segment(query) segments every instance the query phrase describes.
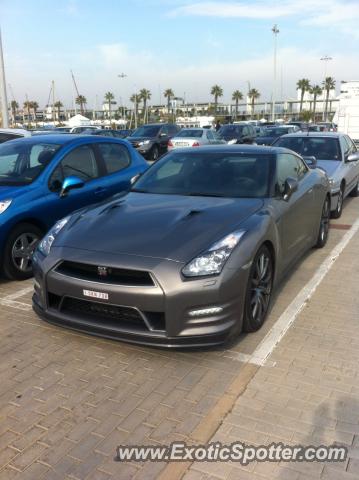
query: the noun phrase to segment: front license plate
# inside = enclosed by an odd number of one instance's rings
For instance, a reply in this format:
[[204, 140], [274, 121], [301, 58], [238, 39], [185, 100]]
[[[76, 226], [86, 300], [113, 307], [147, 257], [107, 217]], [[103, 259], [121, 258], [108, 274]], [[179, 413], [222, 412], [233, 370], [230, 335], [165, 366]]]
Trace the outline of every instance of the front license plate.
[[107, 300], [109, 299], [109, 295], [106, 293], [93, 291], [87, 290], [83, 290], [83, 295], [89, 297], [105, 300]]

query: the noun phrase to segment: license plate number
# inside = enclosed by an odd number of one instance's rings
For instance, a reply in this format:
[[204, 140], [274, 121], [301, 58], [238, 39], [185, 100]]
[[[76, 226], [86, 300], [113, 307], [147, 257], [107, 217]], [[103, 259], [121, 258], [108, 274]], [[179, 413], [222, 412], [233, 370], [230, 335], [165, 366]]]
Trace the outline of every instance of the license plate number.
[[87, 290], [83, 290], [83, 295], [87, 297], [95, 298], [104, 300], [108, 300], [109, 299], [109, 295], [106, 293], [93, 291]]

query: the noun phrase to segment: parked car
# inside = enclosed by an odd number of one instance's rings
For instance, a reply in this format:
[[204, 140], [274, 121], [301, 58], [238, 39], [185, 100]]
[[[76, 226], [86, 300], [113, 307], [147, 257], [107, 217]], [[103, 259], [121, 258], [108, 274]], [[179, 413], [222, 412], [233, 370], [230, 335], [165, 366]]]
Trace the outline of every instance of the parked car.
[[305, 157], [313, 157], [316, 164], [325, 171], [330, 179], [331, 191], [331, 209], [333, 218], [338, 218], [342, 215], [343, 201], [347, 195], [355, 196], [359, 196], [359, 153], [356, 146], [349, 136], [344, 134], [329, 132], [309, 132], [304, 134], [300, 133], [286, 135], [278, 139], [273, 145], [288, 148]]
[[2, 128], [0, 128], [0, 144], [8, 141], [20, 138], [27, 137], [31, 137], [31, 132], [27, 130], [23, 129]]
[[288, 125], [284, 126], [270, 127], [265, 128], [264, 132], [259, 136], [256, 137], [256, 143], [259, 145], [271, 145], [275, 140], [283, 135], [290, 133], [293, 133], [299, 130], [299, 127], [294, 125]]
[[306, 122], [298, 121], [289, 121], [290, 125], [294, 125], [298, 126], [301, 131], [308, 131], [308, 126], [310, 125]]
[[86, 130], [81, 134], [88, 135], [95, 135], [111, 137], [120, 138], [125, 138], [127, 135], [123, 133], [123, 131], [122, 130], [110, 129], [94, 129], [92, 130]]
[[82, 126], [72, 127], [70, 131], [70, 133], [75, 134], [81, 134], [87, 130], [98, 130], [102, 128], [99, 126], [93, 126], [89, 125], [87, 126]]
[[243, 331], [254, 331], [260, 328], [266, 317], [274, 285], [304, 252], [313, 246], [322, 247], [327, 241], [329, 222], [330, 189], [327, 176], [321, 169], [309, 169], [301, 157], [286, 149], [270, 147], [224, 145], [220, 146], [179, 149], [168, 153], [141, 176], [128, 194], [91, 208], [86, 208], [61, 220], [40, 243], [34, 257], [35, 290], [33, 305], [36, 312], [49, 322], [106, 337], [152, 345], [171, 346], [195, 346], [221, 343]]
[[174, 124], [160, 124], [150, 124], [144, 125], [135, 130], [131, 135], [126, 138], [137, 150], [140, 153], [148, 160], [155, 161], [159, 158], [159, 156], [167, 152], [169, 139], [177, 135], [181, 128]]
[[249, 124], [228, 124], [224, 125], [219, 129], [218, 134], [227, 142], [232, 141], [236, 141], [233, 143], [242, 144], [244, 143], [251, 144], [255, 143], [256, 135], [257, 137], [256, 131], [254, 126]]
[[54, 133], [70, 133], [71, 131], [71, 127], [56, 127], [55, 126], [53, 134]]
[[145, 170], [148, 166], [141, 156], [124, 140], [96, 137], [86, 137], [62, 134], [39, 136], [3, 143], [0, 147], [0, 266], [4, 274], [11, 279], [24, 279], [32, 275], [32, 254], [39, 240], [56, 221], [77, 209], [90, 204], [103, 201], [115, 194], [129, 189], [131, 178]]
[[218, 133], [214, 130], [203, 128], [186, 128], [177, 133], [168, 143], [168, 150], [187, 147], [197, 147], [205, 145], [215, 145], [227, 143], [218, 135]]

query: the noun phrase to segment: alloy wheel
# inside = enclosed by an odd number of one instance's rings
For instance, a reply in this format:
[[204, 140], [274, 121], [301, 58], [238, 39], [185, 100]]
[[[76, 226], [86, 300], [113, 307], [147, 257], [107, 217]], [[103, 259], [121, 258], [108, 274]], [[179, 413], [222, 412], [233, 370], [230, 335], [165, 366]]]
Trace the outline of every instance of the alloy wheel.
[[328, 235], [329, 229], [330, 208], [328, 198], [327, 198], [323, 206], [321, 221], [320, 228], [320, 242], [324, 244]]
[[250, 311], [253, 323], [259, 326], [263, 323], [269, 304], [271, 295], [273, 278], [273, 272], [272, 261], [269, 255], [265, 250], [257, 257], [255, 264], [250, 282], [251, 282], [250, 305]]
[[28, 273], [31, 272], [32, 266], [32, 256], [39, 241], [39, 238], [36, 234], [28, 232], [30, 233], [23, 233], [17, 237], [13, 244], [12, 251], [12, 259], [13, 263], [18, 270], [24, 273]]

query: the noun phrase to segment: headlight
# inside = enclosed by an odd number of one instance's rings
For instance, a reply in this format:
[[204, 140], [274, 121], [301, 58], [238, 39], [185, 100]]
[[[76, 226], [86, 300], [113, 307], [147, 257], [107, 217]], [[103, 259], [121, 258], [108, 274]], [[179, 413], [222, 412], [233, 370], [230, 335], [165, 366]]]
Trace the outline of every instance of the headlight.
[[68, 222], [70, 217], [65, 217], [59, 221], [55, 224], [41, 241], [38, 246], [39, 251], [45, 256], [49, 255], [51, 248], [52, 245], [55, 239], [60, 232], [63, 228]]
[[335, 180], [331, 178], [329, 178], [329, 182], [330, 186], [334, 186], [335, 184]]
[[195, 258], [185, 266], [182, 270], [183, 275], [190, 277], [212, 275], [221, 273], [224, 265], [231, 253], [245, 233], [243, 230], [233, 232], [211, 246], [207, 251]]
[[140, 147], [142, 145], [148, 145], [150, 142], [150, 140], [146, 140], [139, 142]]
[[4, 212], [6, 212], [4, 211], [8, 209], [7, 208], [11, 205], [12, 201], [13, 200], [7, 199], [9, 200], [0, 201], [0, 214]]

